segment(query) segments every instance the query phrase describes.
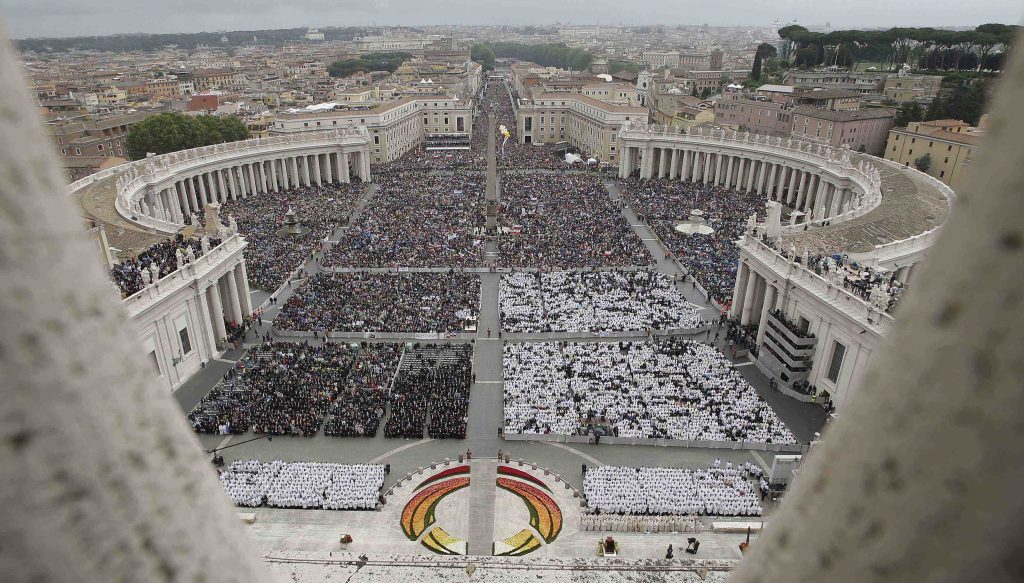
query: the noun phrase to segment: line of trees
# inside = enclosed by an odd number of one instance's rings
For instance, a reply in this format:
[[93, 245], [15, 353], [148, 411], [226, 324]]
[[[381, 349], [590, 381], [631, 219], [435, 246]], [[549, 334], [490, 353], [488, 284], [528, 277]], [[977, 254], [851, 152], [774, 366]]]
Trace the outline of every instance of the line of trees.
[[356, 59], [349, 59], [341, 61], [336, 61], [327, 66], [330, 77], [347, 77], [356, 73], [363, 73], [373, 71], [387, 71], [392, 73], [406, 61], [412, 58], [412, 54], [405, 52], [380, 52], [363, 55]]
[[528, 44], [509, 42], [500, 42], [496, 43], [483, 43], [474, 47], [488, 47], [497, 58], [513, 58], [533, 62], [543, 66], [551, 66], [579, 71], [589, 68], [593, 60], [593, 55], [586, 49], [568, 47], [563, 43]]
[[826, 33], [812, 32], [799, 25], [786, 26], [778, 31], [780, 37], [793, 43], [793, 66], [802, 67], [825, 65], [854, 66], [858, 61], [868, 60], [883, 63], [888, 69], [896, 69], [906, 64], [924, 69], [957, 70], [999, 70], [1019, 31], [1020, 26], [991, 23], [981, 25], [969, 31], [953, 31], [931, 28], [894, 28], [876, 31], [842, 30]]
[[174, 112], [169, 112], [151, 116], [131, 126], [126, 142], [128, 155], [133, 160], [145, 158], [148, 153], [161, 154], [226, 142], [242, 140], [249, 137], [249, 131], [239, 118], [232, 116], [190, 116]]

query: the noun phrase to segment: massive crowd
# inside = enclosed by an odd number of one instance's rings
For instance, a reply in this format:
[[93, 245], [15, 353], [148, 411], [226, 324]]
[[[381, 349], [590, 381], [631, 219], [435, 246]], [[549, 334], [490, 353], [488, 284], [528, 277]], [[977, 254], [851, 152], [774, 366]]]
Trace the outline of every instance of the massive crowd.
[[[266, 193], [226, 202], [221, 209], [220, 217], [224, 222], [231, 216], [235, 217], [239, 231], [249, 244], [245, 254], [247, 274], [251, 286], [273, 292], [284, 283], [289, 275], [338, 227], [347, 224], [356, 203], [363, 194], [364, 185], [358, 181], [352, 183], [294, 188], [286, 191]], [[297, 219], [310, 232], [300, 235], [279, 235], [285, 214], [291, 208]]]
[[[749, 216], [756, 213], [763, 219], [765, 212], [764, 195], [686, 181], [657, 179], [645, 180], [630, 178], [623, 182], [623, 192], [642, 220], [646, 221], [685, 268], [707, 291], [712, 298], [723, 304], [730, 300], [734, 288], [739, 252], [734, 242], [744, 233]], [[687, 218], [692, 210], [701, 210], [715, 233], [708, 235], [678, 233], [674, 227]]]
[[[486, 120], [492, 111], [495, 117], [495, 127], [493, 131], [498, 132], [501, 126], [505, 126], [509, 134], [507, 140], [500, 134], [496, 134], [497, 165], [502, 168], [519, 169], [557, 169], [564, 166], [552, 143], [522, 144], [518, 143], [518, 126], [513, 107], [512, 100], [517, 98], [503, 82], [494, 81], [487, 83], [487, 90], [484, 97], [480, 99], [481, 119]], [[540, 135], [537, 131], [535, 139], [540, 140]], [[484, 136], [484, 147], [486, 147], [486, 136]], [[558, 141], [564, 141], [561, 137]]]
[[[406, 351], [401, 368], [392, 388], [390, 401], [391, 411], [384, 429], [385, 437], [422, 438], [425, 426], [430, 438], [465, 438], [470, 387], [473, 381], [472, 364], [472, 347], [468, 345], [428, 345], [415, 345]], [[429, 427], [426, 421], [429, 410]]]
[[365, 464], [351, 465], [310, 462], [291, 462], [277, 461], [266, 463], [254, 460], [238, 460], [220, 472], [220, 479], [229, 497], [239, 506], [255, 507], [263, 505], [282, 508], [322, 509], [374, 509], [378, 502], [385, 475], [385, 467], [379, 464], [369, 465]]
[[758, 443], [796, 443], [795, 438], [769, 406], [734, 368], [725, 356], [713, 346], [667, 337], [658, 341], [603, 343], [532, 343], [506, 344], [504, 348], [505, 408], [505, 432], [512, 433], [582, 434], [599, 427], [610, 427], [611, 434], [620, 437], [753, 442]]
[[453, 272], [388, 272], [384, 273], [350, 272], [314, 275], [301, 284], [283, 306], [273, 325], [278, 329], [300, 331], [442, 332], [462, 330], [466, 319], [478, 312], [480, 299], [480, 279], [475, 275]]
[[733, 468], [729, 461], [725, 467], [691, 470], [686, 468], [601, 466], [588, 470], [584, 476], [584, 489], [588, 510], [598, 513], [641, 515], [682, 515], [689, 514], [735, 516], [759, 516], [762, 512], [757, 486], [749, 482], [747, 478], [759, 478], [761, 469], [748, 462]]
[[[177, 250], [181, 250], [186, 262], [202, 256], [204, 251], [199, 239], [186, 239], [179, 234], [170, 239], [162, 241], [141, 252], [136, 256], [123, 260], [111, 268], [111, 275], [123, 298], [128, 297], [142, 290], [153, 278], [152, 267], [157, 266], [157, 280], [179, 269]], [[209, 242], [210, 248], [216, 247], [221, 242], [219, 238], [212, 238]], [[143, 269], [148, 272], [143, 275]]]
[[318, 432], [323, 419], [344, 383], [354, 360], [355, 352], [347, 345], [326, 342], [316, 346], [305, 343], [267, 342], [250, 350], [188, 415], [194, 429], [204, 433], [241, 434], [250, 429], [259, 434], [313, 436]]
[[344, 267], [455, 267], [480, 266], [483, 262], [482, 230], [484, 222], [484, 199], [485, 179], [482, 174], [463, 173], [436, 175], [411, 172], [375, 176], [378, 188], [370, 203], [327, 255], [325, 265]]
[[499, 292], [502, 329], [508, 332], [585, 332], [663, 329], [696, 329], [706, 324], [676, 288], [673, 278], [655, 271], [634, 271], [566, 272], [537, 273], [533, 272], [515, 272], [503, 275]]
[[364, 344], [360, 349], [350, 372], [330, 411], [330, 416], [325, 424], [324, 433], [330, 435], [353, 437], [375, 437], [385, 409], [386, 402], [402, 353], [402, 345], [391, 343]]
[[598, 176], [583, 174], [511, 173], [503, 174], [501, 181], [501, 223], [507, 232], [501, 237], [499, 264], [509, 267], [538, 267], [578, 268], [608, 266], [643, 266], [652, 264], [652, 258], [621, 212], [621, 208], [613, 204], [606, 188]]

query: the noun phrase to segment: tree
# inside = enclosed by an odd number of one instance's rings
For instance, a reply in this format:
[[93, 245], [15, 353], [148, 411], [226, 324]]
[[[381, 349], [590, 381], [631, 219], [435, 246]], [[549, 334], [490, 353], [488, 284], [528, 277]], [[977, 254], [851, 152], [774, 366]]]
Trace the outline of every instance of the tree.
[[796, 67], [806, 68], [813, 67], [819, 64], [818, 53], [817, 49], [812, 47], [806, 47], [798, 50], [794, 55], [793, 65]]
[[767, 58], [771, 58], [777, 56], [777, 51], [776, 47], [768, 43], [761, 43], [756, 50], [752, 70], [751, 77], [756, 80], [760, 80], [762, 71], [762, 61]]
[[487, 44], [474, 44], [471, 49], [471, 59], [481, 65], [485, 71], [494, 70], [495, 56], [493, 49]]
[[930, 169], [932, 161], [930, 154], [927, 153], [922, 156], [914, 160], [914, 164], [916, 169], [922, 172], [926, 172]]
[[905, 127], [910, 123], [920, 121], [924, 118], [924, 111], [918, 103], [912, 101], [901, 104], [897, 112], [894, 123], [896, 127]]
[[179, 113], [162, 113], [148, 118], [132, 126], [126, 139], [126, 145], [129, 157], [134, 160], [145, 158], [148, 153], [161, 154], [219, 143], [242, 140], [248, 138], [248, 128], [235, 116], [189, 116]]
[[705, 87], [702, 91], [700, 97], [703, 101], [707, 99], [711, 96], [712, 92], [712, 88], [710, 87]]

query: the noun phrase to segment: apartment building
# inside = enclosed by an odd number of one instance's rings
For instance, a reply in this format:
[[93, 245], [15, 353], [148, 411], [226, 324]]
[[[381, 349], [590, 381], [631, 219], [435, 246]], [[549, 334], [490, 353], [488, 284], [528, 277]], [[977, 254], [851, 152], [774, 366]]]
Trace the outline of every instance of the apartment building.
[[955, 189], [962, 183], [966, 168], [969, 164], [972, 154], [984, 132], [985, 117], [979, 127], [973, 127], [965, 122], [957, 120], [940, 120], [910, 123], [906, 128], [895, 128], [890, 130], [884, 156], [888, 160], [916, 168], [916, 162], [927, 155], [930, 157], [930, 166], [923, 171]]

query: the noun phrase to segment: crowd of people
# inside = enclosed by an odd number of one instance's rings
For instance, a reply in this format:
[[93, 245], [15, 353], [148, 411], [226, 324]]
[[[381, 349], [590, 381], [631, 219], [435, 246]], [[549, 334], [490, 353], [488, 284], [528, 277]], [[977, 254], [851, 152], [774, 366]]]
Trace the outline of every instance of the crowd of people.
[[[396, 377], [390, 398], [391, 411], [384, 429], [385, 437], [422, 438], [425, 427], [430, 438], [448, 438], [465, 439], [470, 388], [473, 381], [472, 364], [472, 346], [463, 344], [443, 345], [415, 345], [405, 353], [401, 369]], [[427, 421], [429, 411], [429, 427]]]
[[268, 506], [282, 508], [321, 509], [376, 509], [385, 475], [385, 466], [378, 464], [360, 464], [352, 465], [311, 462], [285, 462], [280, 460], [266, 463], [255, 460], [238, 460], [220, 472], [220, 480], [226, 492], [236, 505], [248, 507]]
[[[631, 178], [623, 181], [623, 192], [640, 218], [648, 223], [690, 275], [698, 281], [713, 299], [723, 304], [730, 300], [734, 289], [739, 253], [735, 242], [745, 232], [749, 216], [756, 214], [763, 219], [765, 214], [765, 197], [754, 192], [746, 192], [698, 182], [658, 179], [643, 180]], [[714, 233], [708, 235], [679, 233], [674, 228], [689, 216], [692, 210], [701, 210]]]
[[[159, 242], [134, 256], [123, 260], [111, 268], [111, 276], [123, 299], [142, 290], [148, 283], [153, 282], [153, 267], [156, 267], [156, 280], [165, 276], [179, 269], [178, 252], [180, 250], [186, 262], [202, 256], [204, 252], [200, 239], [194, 238], [184, 238], [180, 233], [172, 238]], [[208, 247], [213, 248], [221, 243], [220, 238], [210, 238]]]
[[363, 272], [317, 273], [298, 286], [282, 308], [273, 325], [279, 330], [306, 331], [434, 332], [462, 331], [466, 319], [478, 313], [480, 300], [480, 278], [460, 271], [443, 272]]
[[642, 266], [653, 264], [652, 257], [621, 212], [621, 208], [613, 203], [600, 177], [588, 174], [510, 173], [501, 175], [501, 225], [504, 231], [500, 243], [500, 265], [507, 267], [547, 267], [568, 268]]
[[505, 433], [579, 435], [604, 427], [617, 437], [750, 442], [755, 443], [796, 443], [795, 438], [770, 407], [721, 352], [709, 345], [676, 338], [665, 338], [654, 341], [591, 343], [522, 343], [505, 345], [503, 364], [505, 383]]
[[[844, 289], [860, 297], [867, 302], [879, 303], [882, 311], [889, 312], [895, 308], [906, 291], [906, 284], [897, 279], [894, 272], [883, 272], [858, 263], [847, 256], [837, 255], [814, 255], [807, 258], [807, 267], [819, 275], [825, 276], [832, 271], [837, 271], [840, 275], [838, 282]], [[878, 296], [871, 293], [878, 289], [885, 289], [885, 295], [877, 302]]]
[[[222, 222], [234, 216], [240, 232], [249, 244], [245, 254], [247, 274], [250, 286], [272, 292], [282, 285], [291, 273], [339, 227], [347, 224], [357, 202], [365, 190], [364, 185], [356, 179], [354, 183], [291, 188], [280, 192], [270, 192], [225, 202], [220, 212]], [[300, 235], [282, 235], [277, 233], [284, 227], [284, 217], [289, 210], [293, 211], [297, 220], [310, 231]]]
[[[496, 143], [497, 164], [500, 168], [517, 169], [557, 169], [565, 166], [554, 149], [552, 143], [541, 144], [542, 138], [538, 132], [534, 140], [538, 143], [520, 144], [518, 137], [518, 126], [512, 103], [516, 96], [503, 81], [492, 81], [487, 84], [486, 94], [480, 101], [481, 118], [486, 120], [490, 112], [494, 114], [496, 133], [503, 125], [509, 133], [507, 140], [502, 134], [497, 134]], [[483, 143], [486, 147], [486, 134]], [[562, 137], [558, 141], [565, 141]]]
[[242, 434], [250, 429], [257, 434], [313, 436], [318, 432], [324, 417], [344, 384], [354, 360], [355, 352], [348, 345], [328, 342], [318, 345], [284, 342], [264, 342], [247, 353], [188, 415], [194, 429], [203, 433]]
[[750, 468], [751, 462], [735, 467], [729, 461], [726, 466], [692, 470], [686, 468], [601, 466], [588, 470], [584, 476], [584, 492], [589, 512], [604, 514], [645, 515], [685, 515], [760, 516], [762, 512], [758, 487], [747, 480], [760, 477], [760, 468], [753, 474]]
[[344, 385], [330, 409], [330, 416], [324, 425], [324, 434], [347, 437], [374, 437], [377, 433], [380, 421], [385, 411], [386, 400], [397, 371], [403, 348], [401, 344], [393, 343], [364, 343], [359, 350]]
[[694, 329], [706, 324], [677, 288], [673, 277], [651, 270], [634, 271], [552, 272], [513, 272], [502, 276], [499, 295], [502, 330], [508, 332], [587, 332], [662, 329]]
[[467, 267], [483, 265], [482, 231], [484, 223], [484, 201], [485, 177], [478, 173], [463, 173], [437, 175], [414, 172], [400, 172], [375, 176], [378, 188], [370, 203], [327, 255], [324, 265], [340, 267]]

